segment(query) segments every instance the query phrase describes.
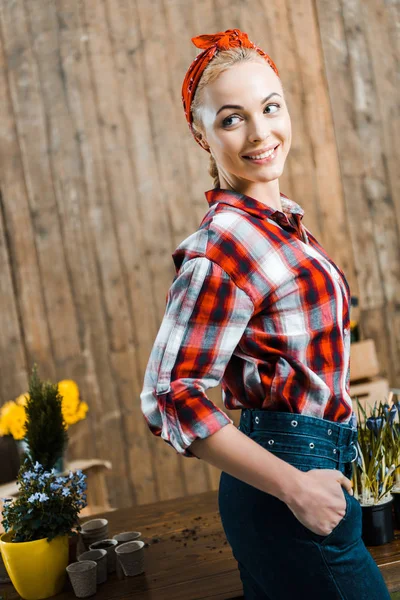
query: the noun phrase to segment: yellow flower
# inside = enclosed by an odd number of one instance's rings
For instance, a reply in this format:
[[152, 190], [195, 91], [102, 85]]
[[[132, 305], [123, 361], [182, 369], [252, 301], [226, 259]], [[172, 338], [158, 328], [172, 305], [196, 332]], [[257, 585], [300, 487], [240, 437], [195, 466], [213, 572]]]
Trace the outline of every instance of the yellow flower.
[[25, 424], [26, 422], [26, 414], [24, 406], [15, 405], [13, 412], [13, 418], [10, 424], [10, 431], [15, 440], [20, 440], [24, 437], [26, 430]]
[[88, 409], [88, 405], [80, 400], [79, 389], [76, 383], [72, 380], [63, 380], [58, 383], [59, 394], [63, 397], [62, 404], [62, 411], [64, 420], [67, 427], [85, 418]]
[[10, 426], [10, 418], [12, 414], [12, 410], [14, 405], [14, 401], [8, 401], [1, 407], [0, 412], [0, 431], [1, 435], [7, 435], [11, 434], [9, 424]]
[[24, 406], [20, 405], [13, 401], [7, 401], [0, 410], [0, 436], [11, 434], [17, 441], [23, 438], [25, 434], [26, 415]]
[[87, 403], [82, 401], [78, 409], [77, 414], [78, 420], [82, 420], [85, 419], [87, 411], [88, 411], [88, 405]]
[[17, 397], [15, 401], [18, 405], [25, 406], [26, 406], [27, 401], [30, 397], [29, 393], [25, 393], [27, 394], [23, 394]]

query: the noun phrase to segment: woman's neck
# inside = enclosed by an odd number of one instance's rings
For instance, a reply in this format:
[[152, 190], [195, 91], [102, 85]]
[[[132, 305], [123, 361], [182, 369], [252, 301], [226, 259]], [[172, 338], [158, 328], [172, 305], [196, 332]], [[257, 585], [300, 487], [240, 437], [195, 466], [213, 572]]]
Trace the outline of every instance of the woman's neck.
[[279, 186], [279, 178], [269, 182], [263, 182], [237, 181], [229, 183], [222, 177], [220, 175], [220, 188], [233, 190], [248, 196], [276, 210], [283, 212]]

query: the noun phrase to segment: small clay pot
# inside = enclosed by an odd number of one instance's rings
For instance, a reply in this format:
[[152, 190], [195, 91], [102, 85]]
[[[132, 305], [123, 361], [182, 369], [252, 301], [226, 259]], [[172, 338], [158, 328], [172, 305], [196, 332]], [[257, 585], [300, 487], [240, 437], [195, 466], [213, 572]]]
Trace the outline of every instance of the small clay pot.
[[116, 572], [116, 561], [115, 548], [119, 543], [114, 539], [105, 539], [94, 543], [89, 546], [90, 550], [103, 549], [107, 551], [107, 557], [108, 573]]
[[109, 537], [108, 526], [108, 519], [96, 518], [98, 519], [92, 519], [82, 524], [81, 529], [80, 535], [80, 539], [81, 545], [83, 545], [86, 551], [89, 549], [90, 545], [98, 541], [110, 538]]
[[86, 598], [95, 594], [97, 589], [97, 562], [90, 560], [86, 560], [84, 561], [74, 562], [66, 567], [66, 570], [76, 597], [81, 598]]
[[119, 561], [125, 576], [135, 576], [144, 573], [144, 542], [139, 540], [124, 543], [116, 547], [115, 552], [117, 556], [117, 560]]
[[130, 541], [134, 541], [138, 539], [142, 535], [141, 532], [135, 531], [125, 531], [127, 532], [122, 532], [115, 535], [113, 537], [114, 540], [117, 540], [119, 546], [120, 545]]
[[78, 556], [78, 562], [85, 561], [95, 561], [97, 564], [97, 584], [104, 583], [107, 579], [107, 551], [103, 549], [98, 549], [94, 550], [90, 550]]
[[97, 519], [92, 519], [83, 523], [81, 527], [82, 534], [83, 533], [92, 533], [97, 532], [100, 530], [104, 530], [109, 527], [108, 526], [108, 521], [107, 519], [99, 518], [95, 518]]

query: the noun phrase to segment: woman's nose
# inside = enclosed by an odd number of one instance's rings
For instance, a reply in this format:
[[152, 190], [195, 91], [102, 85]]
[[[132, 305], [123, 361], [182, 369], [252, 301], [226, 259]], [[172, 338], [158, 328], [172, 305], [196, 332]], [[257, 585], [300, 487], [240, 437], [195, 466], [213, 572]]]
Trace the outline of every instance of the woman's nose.
[[264, 119], [258, 119], [252, 121], [250, 125], [249, 140], [254, 143], [255, 142], [266, 140], [270, 134], [267, 127]]

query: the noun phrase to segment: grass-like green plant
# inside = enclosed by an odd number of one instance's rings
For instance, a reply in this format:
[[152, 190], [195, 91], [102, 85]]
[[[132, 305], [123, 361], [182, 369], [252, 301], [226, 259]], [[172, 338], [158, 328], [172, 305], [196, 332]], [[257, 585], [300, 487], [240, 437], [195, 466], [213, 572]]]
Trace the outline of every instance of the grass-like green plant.
[[399, 424], [395, 422], [398, 417], [398, 404], [390, 406], [386, 403], [376, 403], [368, 415], [356, 397], [358, 414], [358, 459], [353, 465], [353, 483], [354, 495], [362, 505], [376, 504], [385, 499], [390, 498], [390, 493], [396, 483], [396, 474], [400, 469], [400, 433]]
[[62, 412], [62, 397], [59, 393], [57, 384], [41, 381], [38, 374], [36, 365], [34, 365], [29, 382], [29, 394], [25, 407], [27, 417], [26, 424], [26, 431], [24, 439], [28, 447], [27, 457], [31, 466], [37, 462], [41, 464], [46, 471], [52, 469], [58, 460], [62, 457], [68, 441], [68, 436]]

